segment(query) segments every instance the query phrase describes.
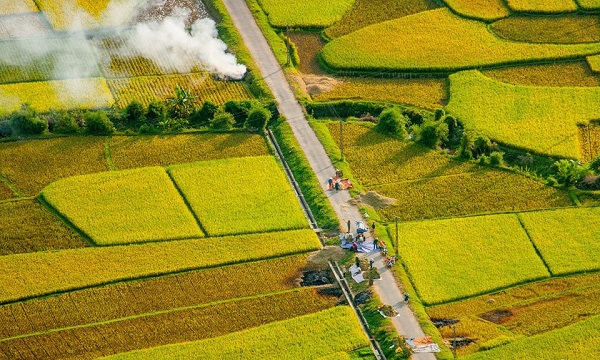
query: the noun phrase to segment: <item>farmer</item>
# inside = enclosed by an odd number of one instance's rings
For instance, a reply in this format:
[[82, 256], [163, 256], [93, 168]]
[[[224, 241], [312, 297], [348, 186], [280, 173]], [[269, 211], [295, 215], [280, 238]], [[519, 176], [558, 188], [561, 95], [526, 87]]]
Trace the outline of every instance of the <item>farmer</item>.
[[336, 193], [339, 189], [340, 185], [338, 181], [336, 181], [334, 186], [336, 191]]
[[330, 191], [333, 187], [333, 178], [330, 177], [328, 180], [328, 188]]
[[351, 222], [349, 219], [347, 222], [347, 226], [348, 230], [347, 232], [350, 233], [351, 231]]
[[404, 295], [404, 302], [407, 303], [408, 303], [409, 299], [409, 295], [410, 294], [406, 293]]
[[369, 263], [370, 267], [370, 269], [373, 269], [373, 265], [374, 263], [373, 259], [370, 259]]
[[377, 238], [376, 237], [373, 241], [374, 249], [375, 251], [378, 247], [379, 239]]

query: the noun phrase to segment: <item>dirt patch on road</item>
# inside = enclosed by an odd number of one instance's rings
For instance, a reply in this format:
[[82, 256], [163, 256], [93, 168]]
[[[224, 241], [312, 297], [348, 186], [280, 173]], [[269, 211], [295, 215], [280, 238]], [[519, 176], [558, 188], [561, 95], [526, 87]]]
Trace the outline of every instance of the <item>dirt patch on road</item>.
[[374, 191], [369, 191], [369, 192], [358, 195], [353, 200], [354, 203], [359, 206], [362, 204], [367, 205], [377, 210], [383, 209], [394, 205], [397, 201], [396, 199], [383, 196]]

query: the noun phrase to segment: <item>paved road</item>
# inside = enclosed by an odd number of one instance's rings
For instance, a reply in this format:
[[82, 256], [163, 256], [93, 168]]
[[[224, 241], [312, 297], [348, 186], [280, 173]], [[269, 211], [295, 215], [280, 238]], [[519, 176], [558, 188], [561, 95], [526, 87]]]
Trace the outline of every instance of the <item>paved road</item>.
[[[257, 25], [244, 0], [224, 0], [224, 3], [252, 56], [260, 69], [262, 75], [278, 102], [280, 112], [288, 119], [294, 134], [304, 151], [313, 170], [316, 174], [333, 207], [339, 218], [342, 230], [346, 228], [347, 220], [351, 220], [353, 228], [356, 220], [363, 219], [358, 208], [348, 204], [350, 197], [347, 191], [327, 191], [327, 179], [335, 174], [335, 169], [324, 149], [305, 117], [301, 107], [298, 103], [272, 51]], [[423, 332], [414, 315], [402, 301], [403, 296], [395, 281], [392, 272], [386, 268], [379, 253], [373, 253], [368, 256], [375, 261], [374, 265], [379, 269], [382, 279], [375, 282], [375, 289], [383, 302], [393, 306], [401, 315], [393, 319], [393, 323], [399, 334], [412, 337], [423, 336]], [[435, 356], [431, 354], [415, 354], [412, 359], [423, 360], [434, 360]]]

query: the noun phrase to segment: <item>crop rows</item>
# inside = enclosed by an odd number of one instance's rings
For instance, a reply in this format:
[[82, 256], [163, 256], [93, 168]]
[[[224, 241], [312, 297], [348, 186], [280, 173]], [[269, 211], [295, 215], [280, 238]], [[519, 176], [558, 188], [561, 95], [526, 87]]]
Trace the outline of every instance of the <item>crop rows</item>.
[[113, 163], [117, 169], [123, 169], [153, 166], [162, 166], [223, 158], [268, 155], [269, 151], [264, 137], [258, 135], [245, 133], [229, 133], [225, 134], [205, 133], [188, 134], [153, 136], [115, 136], [110, 138], [110, 152]]
[[517, 66], [481, 71], [485, 76], [497, 81], [519, 85], [525, 85], [555, 87], [595, 87], [600, 86], [600, 78], [595, 74], [591, 70], [587, 63], [583, 61], [570, 62], [547, 64]]
[[[539, 153], [574, 158], [580, 158], [579, 151], [577, 123], [585, 123], [592, 119], [600, 118], [600, 106], [597, 100], [600, 96], [600, 88], [560, 88], [517, 86], [498, 82], [488, 78], [476, 71], [466, 71], [450, 75], [450, 101], [446, 109], [462, 120], [467, 128], [482, 132], [493, 139], [510, 145], [532, 150]], [[498, 126], [498, 121], [502, 121], [502, 126]]]
[[304, 289], [265, 296], [242, 299], [234, 301], [181, 309], [125, 319], [76, 328], [13, 339], [0, 340], [0, 356], [5, 353], [5, 358], [38, 359], [77, 358], [93, 358], [123, 352], [174, 343], [185, 342], [220, 336], [271, 322], [284, 320], [332, 308], [337, 298], [320, 296], [315, 289]]
[[564, 45], [560, 44], [534, 44], [506, 41], [491, 34], [484, 23], [457, 17], [446, 8], [421, 13], [365, 28], [327, 43], [321, 53], [323, 61], [328, 65], [336, 69], [391, 71], [421, 70], [426, 71], [453, 71], [468, 68], [520, 62], [564, 59], [600, 53], [600, 43]]
[[34, 11], [38, 11], [37, 7], [33, 1], [34, 0], [14, 0], [10, 1], [3, 1], [2, 6], [0, 9], [0, 14], [10, 14], [30, 12]]
[[441, 106], [445, 99], [446, 95], [446, 81], [442, 79], [382, 79], [368, 78], [362, 79], [344, 78], [342, 84], [335, 86], [332, 90], [313, 96], [313, 99], [317, 101], [326, 101], [342, 99], [349, 99], [393, 102], [411, 105], [432, 110]]
[[221, 105], [227, 101], [234, 99], [247, 99], [251, 97], [250, 93], [242, 82], [214, 80], [208, 73], [192, 73], [194, 74], [155, 76], [146, 76], [131, 78], [108, 80], [108, 84], [118, 105], [124, 107], [133, 100], [137, 100], [147, 106], [154, 98], [163, 99], [173, 96], [175, 86], [178, 85], [184, 88], [190, 89], [193, 95], [197, 96], [197, 101], [202, 102], [209, 100]]
[[268, 16], [269, 22], [272, 26], [281, 28], [288, 26], [295, 27], [324, 28], [340, 20], [352, 7], [354, 0], [313, 0], [309, 1], [297, 0], [290, 0], [286, 1], [276, 0], [259, 0], [260, 5]]
[[53, 28], [57, 30], [78, 30], [102, 27], [123, 25], [129, 20], [140, 0], [121, 0], [117, 1], [103, 0], [37, 0], [37, 4], [47, 17]]
[[0, 162], [0, 172], [25, 194], [31, 196], [35, 195], [47, 185], [62, 178], [72, 176], [92, 173], [109, 170], [104, 155], [104, 144], [107, 138], [99, 137], [66, 137], [58, 138], [0, 143], [0, 151], [2, 155], [2, 162]]
[[439, 7], [435, 1], [427, 0], [406, 0], [402, 1], [388, 0], [356, 0], [351, 10], [340, 22], [325, 30], [325, 35], [331, 38], [336, 38], [350, 33], [373, 24], [379, 23]]
[[514, 214], [442, 220], [404, 223], [399, 224], [399, 247], [402, 259], [422, 301], [426, 304], [437, 304], [484, 293], [524, 282], [546, 278], [550, 275]]
[[59, 295], [6, 305], [0, 307], [0, 317], [3, 321], [0, 325], [0, 339], [99, 322], [174, 309], [275, 292], [292, 289], [294, 285], [293, 280], [299, 276], [301, 270], [306, 264], [306, 254], [263, 261], [151, 278], [138, 281], [122, 282], [102, 287], [80, 290]]
[[580, 8], [584, 9], [585, 10], [596, 10], [600, 9], [600, 1], [598, 0], [576, 0]]
[[472, 18], [487, 21], [492, 21], [508, 17], [510, 13], [509, 9], [507, 9], [502, 0], [444, 0], [447, 6], [455, 12], [468, 18]]
[[23, 103], [28, 103], [35, 109], [39, 111], [48, 111], [52, 109], [84, 108], [91, 109], [103, 108], [111, 106], [114, 102], [106, 82], [104, 78], [86, 78], [82, 79], [54, 80], [51, 81], [31, 82], [4, 84], [0, 84], [0, 102], [4, 105], [0, 111], [0, 115], [4, 115], [8, 112], [18, 110]]
[[21, 40], [0, 41], [0, 52], [2, 56], [0, 60], [0, 83], [9, 83], [27, 81], [37, 81], [74, 78], [95, 77], [99, 76], [99, 70], [92, 50], [83, 36], [70, 36], [29, 38]]
[[272, 156], [233, 158], [170, 166], [168, 171], [203, 227], [208, 236], [215, 236], [306, 228], [308, 224], [296, 197], [284, 174], [283, 170]]
[[117, 246], [64, 250], [57, 252], [47, 252], [11, 255], [2, 257], [0, 263], [0, 303], [4, 303], [64, 291], [84, 288], [116, 281], [166, 274], [180, 271], [225, 265], [312, 251], [320, 249], [320, 244], [313, 230], [301, 230], [195, 240], [172, 241], [139, 245]]
[[40, 204], [33, 200], [24, 200], [22, 201], [0, 203], [0, 248], [0, 255], [63, 249], [84, 247], [88, 244], [71, 230], [63, 224], [60, 220], [44, 209]]
[[574, 0], [506, 0], [508, 7], [517, 12], [540, 13], [558, 14], [568, 12], [574, 12], [578, 10], [577, 5]]
[[553, 17], [543, 16], [534, 17], [532, 16], [525, 16], [521, 17], [517, 16], [494, 22], [491, 26], [492, 31], [501, 37], [512, 40], [534, 43], [554, 43], [563, 44], [596, 42], [600, 41], [600, 22], [597, 16], [593, 15], [571, 14], [573, 15], [551, 16]]
[[189, 238], [198, 238], [204, 235], [164, 169], [160, 167], [143, 168], [99, 173], [61, 179], [42, 190], [42, 195], [45, 200], [86, 234], [98, 245], [110, 245]]
[[218, 359], [229, 358], [252, 359], [314, 359], [336, 353], [354, 350], [368, 345], [368, 341], [363, 332], [352, 310], [346, 306], [341, 306], [313, 314], [273, 323], [212, 339], [184, 344], [171, 345], [124, 354], [119, 354], [109, 359], [119, 359], [159, 358], [164, 359], [189, 358], [201, 351], [203, 359]]

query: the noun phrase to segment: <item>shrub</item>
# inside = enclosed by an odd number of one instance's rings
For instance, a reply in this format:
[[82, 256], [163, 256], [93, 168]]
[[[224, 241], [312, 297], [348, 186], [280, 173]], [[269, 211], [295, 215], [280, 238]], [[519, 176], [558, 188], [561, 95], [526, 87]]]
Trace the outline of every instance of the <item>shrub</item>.
[[406, 117], [402, 114], [399, 108], [390, 108], [381, 112], [377, 126], [377, 130], [384, 134], [388, 134], [393, 136], [399, 139], [405, 139], [408, 135], [405, 127], [408, 121]]
[[10, 118], [10, 122], [13, 130], [17, 133], [23, 135], [36, 135], [41, 134], [48, 129], [48, 123], [40, 117], [37, 113], [31, 106], [27, 104], [23, 104], [20, 110], [15, 111], [11, 114]]
[[56, 113], [52, 115], [53, 121], [52, 133], [63, 134], [73, 134], [78, 132], [80, 128], [76, 118], [71, 112], [61, 111]]
[[214, 117], [210, 123], [210, 127], [214, 129], [223, 129], [227, 130], [232, 128], [235, 123], [235, 117], [230, 113], [225, 111], [219, 110]]
[[490, 154], [489, 159], [489, 161], [491, 165], [497, 166], [501, 166], [505, 165], [503, 155], [504, 157], [504, 153], [498, 151], [494, 151]]
[[235, 121], [234, 124], [240, 126], [246, 122], [250, 110], [256, 103], [256, 101], [246, 100], [236, 101], [238, 100], [229, 100], [224, 105], [224, 110], [229, 114], [233, 115]]
[[271, 117], [271, 112], [264, 108], [259, 106], [255, 106], [249, 111], [247, 119], [244, 125], [244, 127], [251, 130], [264, 131], [267, 123]]
[[133, 100], [128, 104], [124, 110], [123, 124], [126, 128], [130, 128], [132, 129], [137, 127], [142, 124], [146, 121], [145, 112], [144, 106], [139, 102], [137, 100]]
[[[166, 119], [167, 111], [166, 105], [162, 100], [154, 99], [148, 106], [145, 118], [147, 123], [154, 126], [161, 122], [162, 122]], [[141, 127], [140, 130], [141, 132]]]
[[592, 160], [588, 165], [591, 170], [598, 174], [600, 171], [600, 156], [598, 156], [598, 157]]
[[204, 126], [208, 125], [215, 115], [219, 109], [219, 108], [214, 102], [210, 101], [205, 101], [200, 109], [195, 109], [190, 116], [190, 126], [197, 127]]
[[474, 156], [473, 151], [475, 146], [475, 142], [474, 135], [472, 132], [464, 132], [461, 138], [460, 145], [460, 149], [459, 153], [461, 157], [468, 159], [472, 159]]
[[442, 119], [446, 114], [444, 109], [442, 108], [436, 108], [434, 112], [434, 120], [436, 120], [437, 121]]
[[585, 176], [588, 172], [587, 168], [580, 164], [572, 160], [563, 159], [553, 163], [557, 170], [557, 172], [555, 175], [557, 181], [566, 188], [574, 184]]
[[86, 126], [87, 132], [93, 135], [108, 135], [114, 133], [114, 128], [113, 124], [105, 113], [100, 111], [91, 112], [89, 111], [84, 114], [84, 119]]
[[592, 174], [589, 174], [584, 176], [581, 180], [576, 183], [577, 188], [584, 190], [600, 190], [600, 176]]
[[9, 137], [11, 136], [13, 131], [9, 120], [5, 119], [6, 120], [0, 120], [0, 137]]
[[442, 121], [426, 121], [421, 126], [419, 132], [419, 141], [425, 145], [432, 148], [436, 148], [440, 146], [442, 142], [448, 140], [449, 133], [447, 124]]
[[423, 115], [419, 112], [411, 109], [403, 109], [402, 114], [408, 118], [411, 125], [421, 125], [424, 121]]

